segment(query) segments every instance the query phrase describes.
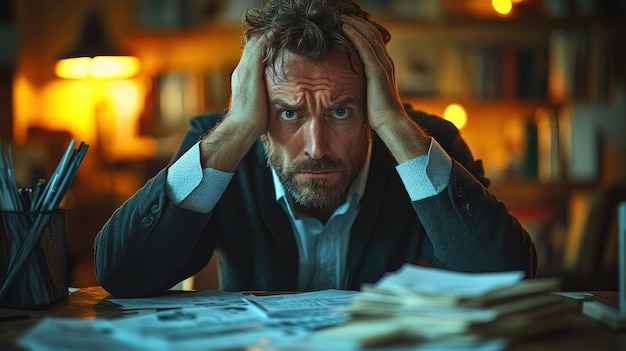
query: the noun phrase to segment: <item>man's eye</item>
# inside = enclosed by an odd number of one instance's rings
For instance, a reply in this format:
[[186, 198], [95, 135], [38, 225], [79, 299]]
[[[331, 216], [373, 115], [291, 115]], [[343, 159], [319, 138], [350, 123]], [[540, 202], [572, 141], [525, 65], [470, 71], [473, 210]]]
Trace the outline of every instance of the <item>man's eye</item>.
[[285, 120], [293, 120], [297, 118], [295, 111], [289, 110], [283, 110], [285, 111], [281, 111], [280, 114], [281, 118]]
[[337, 108], [333, 110], [332, 115], [335, 118], [340, 119], [344, 119], [348, 117], [349, 117], [350, 113], [349, 109], [343, 108]]

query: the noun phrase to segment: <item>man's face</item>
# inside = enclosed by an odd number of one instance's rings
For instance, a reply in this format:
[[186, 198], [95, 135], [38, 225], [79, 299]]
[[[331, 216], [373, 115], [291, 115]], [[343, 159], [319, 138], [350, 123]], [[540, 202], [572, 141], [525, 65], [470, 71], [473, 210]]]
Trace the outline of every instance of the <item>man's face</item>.
[[299, 206], [322, 208], [337, 205], [344, 200], [347, 190], [362, 168], [366, 159], [370, 135], [366, 122], [365, 79], [361, 63], [352, 61], [352, 66], [347, 53], [332, 51], [322, 61], [315, 61], [287, 52], [277, 59], [276, 66], [266, 68], [265, 74], [269, 108], [268, 133], [263, 137], [270, 166], [275, 168], [287, 191]]

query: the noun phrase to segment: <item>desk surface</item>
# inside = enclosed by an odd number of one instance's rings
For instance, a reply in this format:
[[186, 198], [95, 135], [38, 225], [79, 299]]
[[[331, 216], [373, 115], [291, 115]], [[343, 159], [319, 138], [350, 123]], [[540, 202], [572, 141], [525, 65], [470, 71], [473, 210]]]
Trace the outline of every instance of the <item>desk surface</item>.
[[[99, 287], [88, 287], [73, 293], [64, 301], [48, 309], [42, 310], [22, 310], [0, 309], [0, 313], [9, 312], [17, 312], [27, 314], [28, 318], [0, 321], [0, 350], [20, 350], [15, 344], [15, 340], [19, 335], [45, 316], [90, 318], [101, 317], [113, 318], [122, 316], [122, 311], [115, 305], [105, 300], [111, 296]], [[571, 329], [554, 334], [534, 338], [513, 346], [510, 350], [573, 350], [626, 350], [626, 331], [614, 331], [599, 322], [586, 317], [581, 314], [575, 316], [575, 320]], [[617, 297], [616, 292], [594, 292], [595, 300], [616, 301]]]

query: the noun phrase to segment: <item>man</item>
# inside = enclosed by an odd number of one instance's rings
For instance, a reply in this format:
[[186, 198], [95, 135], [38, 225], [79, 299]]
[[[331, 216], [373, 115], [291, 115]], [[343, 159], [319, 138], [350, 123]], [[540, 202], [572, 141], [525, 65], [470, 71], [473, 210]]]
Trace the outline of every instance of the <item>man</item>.
[[275, 0], [246, 14], [242, 57], [232, 76], [231, 99], [228, 111], [195, 117], [174, 161], [116, 211], [95, 240], [96, 273], [101, 286], [116, 296], [142, 296], [159, 293], [204, 268], [214, 251], [217, 255], [222, 290], [279, 290], [302, 291], [332, 288], [358, 289], [363, 282], [376, 282], [381, 276], [407, 262], [466, 272], [524, 270], [529, 278], [535, 275], [536, 253], [529, 236], [503, 204], [488, 191], [481, 162], [475, 160], [453, 125], [437, 117], [410, 110], [401, 102], [395, 78], [393, 63], [385, 47], [390, 35], [355, 3], [347, 0]]

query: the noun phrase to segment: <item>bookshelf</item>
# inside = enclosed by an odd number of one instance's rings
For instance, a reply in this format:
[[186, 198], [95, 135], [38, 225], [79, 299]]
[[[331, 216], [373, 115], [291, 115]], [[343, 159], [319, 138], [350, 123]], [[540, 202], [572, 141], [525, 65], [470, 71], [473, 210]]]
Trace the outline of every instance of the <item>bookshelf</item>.
[[[572, 12], [555, 16], [539, 5], [542, 1], [526, 1], [531, 4], [510, 19], [452, 10], [428, 17], [386, 11], [380, 22], [391, 31], [392, 39], [388, 47], [396, 65], [396, 75], [404, 97], [415, 107], [440, 115], [448, 103], [459, 103], [467, 109], [469, 122], [462, 133], [495, 182], [512, 183], [522, 178], [527, 181], [552, 184], [563, 181], [577, 187], [579, 182], [588, 183], [619, 179], [623, 174], [605, 176], [602, 169], [595, 172], [596, 178], [582, 179], [567, 172], [572, 155], [563, 155], [570, 149], [578, 148], [563, 143], [575, 143], [569, 135], [573, 130], [565, 130], [571, 122], [570, 110], [589, 111], [588, 124], [594, 129], [606, 129], [607, 119], [615, 122], [618, 129], [624, 113], [626, 70], [621, 63], [626, 61], [626, 25], [622, 24], [626, 16], [626, 7], [608, 1], [602, 2], [604, 10], [617, 7], [616, 12], [602, 12], [590, 13]], [[537, 139], [536, 155], [526, 155], [526, 160], [517, 159], [515, 136], [508, 135], [511, 125], [523, 126], [528, 122], [536, 124], [534, 134], [523, 137]], [[535, 157], [533, 169], [514, 170], [515, 163], [528, 161]], [[599, 130], [599, 134], [615, 140], [612, 130]], [[625, 145], [617, 143], [619, 148], [624, 152]]]
[[493, 102], [532, 102], [554, 104], [568, 103], [573, 100], [598, 101], [609, 101], [617, 89], [626, 82], [624, 70], [619, 63], [624, 59], [626, 28], [618, 19], [592, 18], [554, 18], [541, 17], [533, 19], [480, 19], [472, 18], [452, 19], [436, 22], [422, 22], [414, 20], [386, 18], [381, 21], [392, 33], [389, 49], [398, 67], [399, 76], [427, 79], [425, 83], [406, 83], [401, 88], [410, 95]]

